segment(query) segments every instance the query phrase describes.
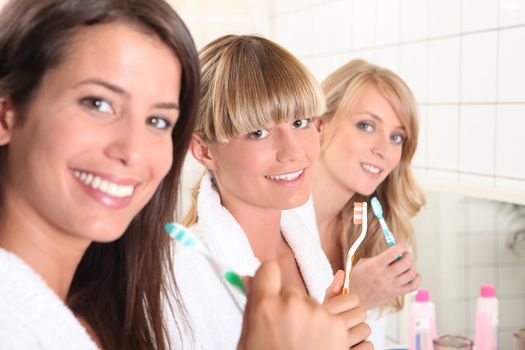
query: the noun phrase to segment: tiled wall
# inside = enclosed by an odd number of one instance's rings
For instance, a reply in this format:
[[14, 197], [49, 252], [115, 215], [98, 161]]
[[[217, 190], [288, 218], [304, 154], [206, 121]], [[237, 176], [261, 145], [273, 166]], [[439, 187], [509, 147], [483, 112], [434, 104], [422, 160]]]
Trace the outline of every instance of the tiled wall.
[[270, 18], [271, 37], [302, 58], [320, 80], [337, 67], [353, 58], [364, 58], [392, 69], [408, 83], [418, 100], [422, 126], [420, 144], [415, 160], [416, 172], [423, 183], [438, 183], [462, 189], [469, 188], [471, 193], [487, 191], [485, 195], [504, 200], [525, 203], [525, 136], [525, 87], [525, 0], [301, 0], [277, 0]]
[[[436, 305], [439, 334], [461, 334], [473, 338], [476, 300], [481, 284], [491, 283], [495, 285], [500, 307], [500, 349], [511, 349], [512, 331], [525, 327], [525, 207], [511, 204], [471, 198], [456, 194], [436, 193], [427, 193], [427, 206], [414, 222], [417, 231], [418, 249], [418, 269], [423, 276], [422, 287], [430, 289], [432, 299]], [[402, 327], [400, 332], [389, 332], [395, 338], [403, 338]]]

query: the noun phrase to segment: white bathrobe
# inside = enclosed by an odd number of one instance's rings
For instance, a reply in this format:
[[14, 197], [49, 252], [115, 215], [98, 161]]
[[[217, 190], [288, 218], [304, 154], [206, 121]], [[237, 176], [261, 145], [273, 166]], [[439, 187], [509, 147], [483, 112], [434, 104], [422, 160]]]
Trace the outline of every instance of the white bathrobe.
[[[371, 309], [367, 314], [367, 322], [371, 328], [371, 334], [368, 339], [373, 343], [375, 349], [380, 350], [384, 349], [386, 333], [386, 323], [387, 318], [386, 315], [382, 315], [379, 308]], [[320, 244], [319, 230], [317, 224], [314, 205], [312, 196], [305, 204], [298, 208], [290, 210], [298, 215], [305, 224], [308, 229], [308, 232], [312, 232]]]
[[[246, 302], [245, 296], [235, 288], [230, 286], [216, 271], [207, 260], [192, 250], [184, 247], [178, 247], [175, 256], [175, 272], [177, 283], [181, 293], [183, 303], [187, 310], [195, 341], [195, 349], [236, 349], [241, 331], [242, 318]], [[260, 265], [260, 261], [255, 257], [245, 233], [227, 209], [221, 205], [220, 198], [213, 185], [209, 173], [202, 179], [197, 202], [199, 222], [189, 228], [195, 233], [209, 249], [212, 255], [224, 264], [241, 275], [253, 276]], [[281, 230], [285, 239], [292, 250], [309, 294], [318, 301], [322, 302], [326, 290], [332, 281], [333, 276], [329, 263], [318, 242], [312, 233], [308, 233], [301, 220], [293, 213], [288, 213], [281, 218]], [[188, 332], [183, 332], [184, 349], [192, 348], [192, 340]], [[173, 335], [172, 340], [177, 341], [177, 337]]]
[[45, 349], [54, 350], [60, 349], [93, 350], [99, 349], [87, 334], [85, 329], [55, 293], [50, 289], [42, 278], [38, 275], [23, 261], [17, 256], [5, 250], [0, 248], [0, 349], [19, 350]]

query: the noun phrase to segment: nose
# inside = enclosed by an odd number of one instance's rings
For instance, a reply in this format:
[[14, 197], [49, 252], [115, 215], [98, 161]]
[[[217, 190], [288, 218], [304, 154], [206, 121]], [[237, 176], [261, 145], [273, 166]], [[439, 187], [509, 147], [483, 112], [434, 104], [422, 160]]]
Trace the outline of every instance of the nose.
[[388, 135], [378, 134], [376, 138], [374, 140], [372, 148], [372, 153], [378, 157], [382, 159], [384, 159], [388, 157], [389, 151], [390, 146], [391, 148], [390, 139]]
[[298, 136], [294, 134], [292, 130], [288, 131], [284, 131], [280, 132], [277, 142], [277, 150], [276, 157], [278, 161], [283, 162], [292, 162], [296, 161], [305, 155], [305, 151], [301, 143], [298, 139]]
[[105, 149], [105, 154], [110, 158], [127, 166], [134, 166], [140, 162], [148, 148], [145, 133], [147, 130], [136, 122], [133, 121], [133, 118], [122, 118], [119, 122], [112, 124], [108, 131], [111, 135], [107, 138], [111, 140], [107, 145]]

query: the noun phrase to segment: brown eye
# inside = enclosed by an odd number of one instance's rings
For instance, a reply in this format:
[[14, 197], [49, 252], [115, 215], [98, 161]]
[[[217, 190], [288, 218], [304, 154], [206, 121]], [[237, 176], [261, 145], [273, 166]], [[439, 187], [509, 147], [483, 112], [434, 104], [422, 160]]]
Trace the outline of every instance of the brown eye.
[[257, 130], [248, 134], [249, 138], [256, 139], [261, 139], [265, 138], [270, 134], [268, 130], [264, 129], [261, 129]]
[[152, 116], [148, 118], [147, 117], [146, 124], [162, 130], [170, 129], [172, 125], [171, 121], [170, 121], [165, 118], [160, 117], [156, 116]]

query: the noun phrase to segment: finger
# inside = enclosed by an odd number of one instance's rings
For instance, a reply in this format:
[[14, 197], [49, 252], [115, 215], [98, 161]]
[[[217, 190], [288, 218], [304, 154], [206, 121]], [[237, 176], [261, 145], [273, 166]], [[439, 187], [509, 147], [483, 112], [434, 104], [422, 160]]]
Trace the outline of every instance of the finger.
[[351, 348], [353, 350], [374, 350], [374, 347], [372, 343], [368, 341], [365, 341], [358, 344]]
[[404, 294], [417, 290], [421, 282], [422, 278], [423, 277], [419, 274], [417, 274], [417, 275], [413, 280], [408, 283], [404, 285], [402, 290], [403, 294]]
[[281, 273], [278, 264], [274, 262], [264, 262], [257, 271], [251, 283], [250, 294], [248, 297], [248, 299], [255, 303], [265, 298], [266, 297], [277, 296], [280, 294], [282, 286], [281, 281]]
[[408, 270], [394, 279], [394, 285], [397, 286], [404, 286], [409, 283], [416, 278], [418, 274], [416, 270], [413, 267]]
[[367, 315], [365, 311], [361, 308], [354, 308], [352, 309], [347, 311], [339, 315], [344, 319], [347, 329], [350, 329], [357, 326], [358, 325], [365, 322], [367, 318]]
[[380, 254], [382, 263], [385, 267], [397, 261], [398, 256], [402, 256], [405, 250], [404, 246], [401, 244], [395, 244], [394, 246], [390, 247], [386, 250]]
[[325, 302], [323, 305], [330, 314], [337, 315], [352, 309], [356, 308], [359, 304], [358, 297], [354, 294], [349, 294], [347, 295], [339, 295]]
[[404, 273], [412, 267], [414, 266], [414, 262], [411, 257], [409, 253], [405, 253], [401, 259], [402, 260], [396, 261], [389, 266], [387, 270], [387, 273], [393, 276], [398, 276]]
[[348, 339], [349, 347], [355, 346], [356, 345], [366, 340], [370, 334], [371, 333], [371, 329], [369, 325], [365, 323], [360, 323], [360, 324], [352, 328], [348, 331]]
[[334, 276], [334, 278], [331, 284], [326, 291], [324, 299], [325, 302], [342, 293], [342, 289], [344, 284], [345, 272], [342, 270], [338, 270]]

